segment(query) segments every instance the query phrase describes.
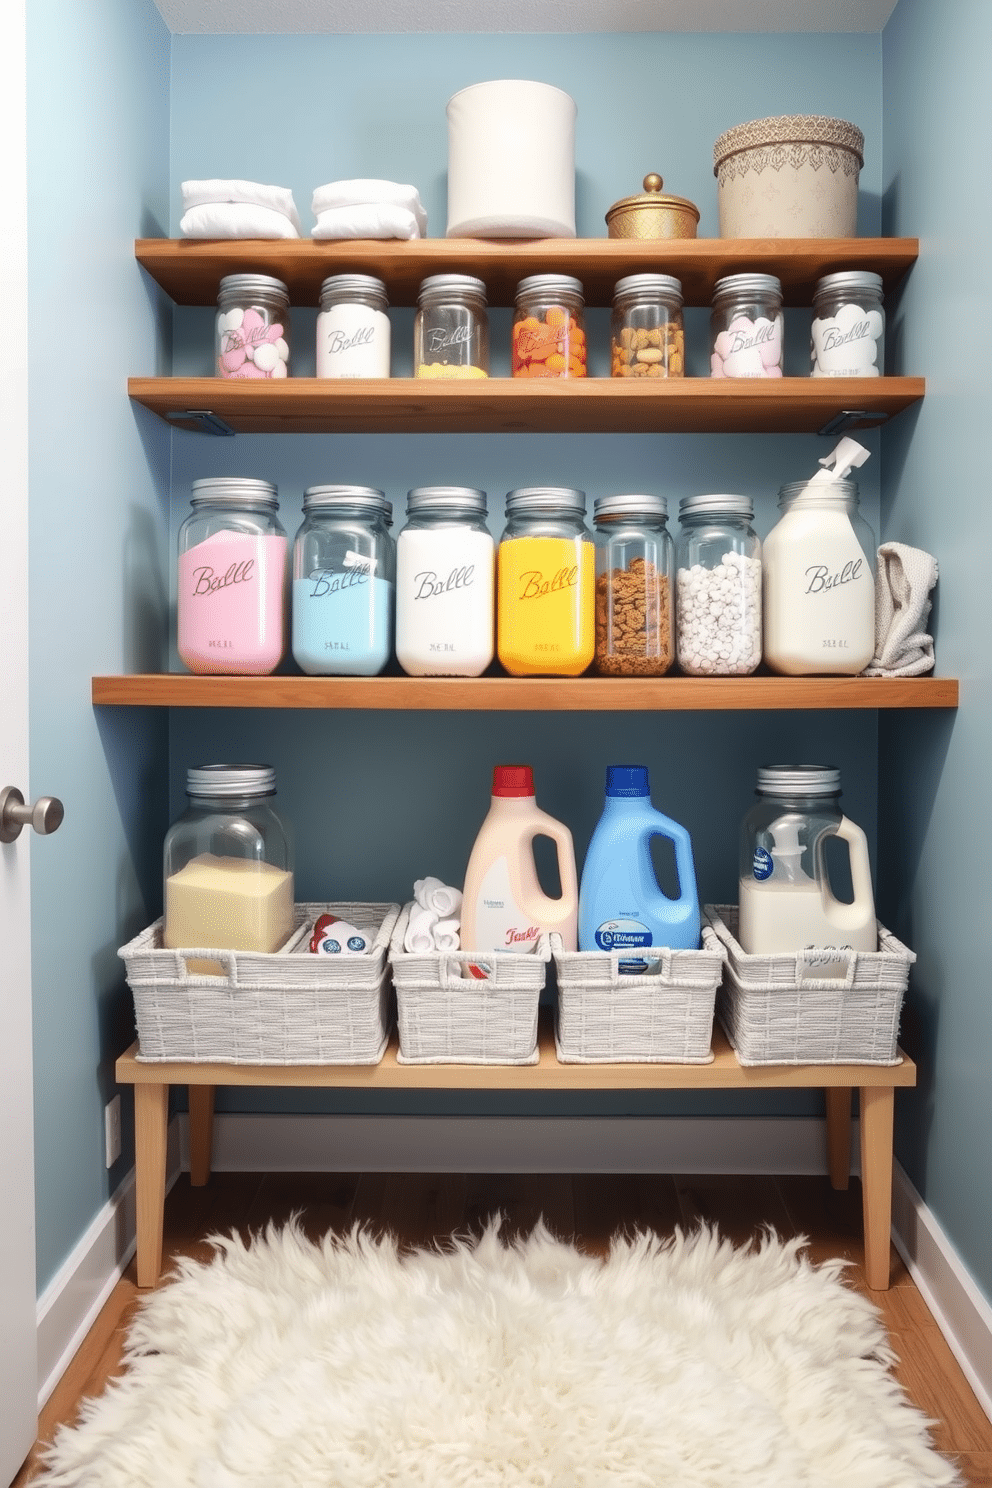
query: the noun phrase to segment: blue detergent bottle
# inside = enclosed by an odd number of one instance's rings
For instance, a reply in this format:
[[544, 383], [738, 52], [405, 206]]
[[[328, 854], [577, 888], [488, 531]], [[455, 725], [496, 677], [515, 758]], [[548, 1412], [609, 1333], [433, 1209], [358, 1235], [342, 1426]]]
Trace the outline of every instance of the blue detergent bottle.
[[[581, 877], [579, 901], [579, 951], [636, 951], [638, 947], [698, 948], [700, 941], [700, 911], [691, 843], [687, 830], [652, 807], [646, 766], [609, 766], [606, 773], [605, 808], [592, 836]], [[680, 892], [678, 899], [668, 898], [657, 882], [649, 845], [656, 835], [672, 840]], [[643, 972], [648, 962], [635, 956], [619, 964], [622, 971]]]

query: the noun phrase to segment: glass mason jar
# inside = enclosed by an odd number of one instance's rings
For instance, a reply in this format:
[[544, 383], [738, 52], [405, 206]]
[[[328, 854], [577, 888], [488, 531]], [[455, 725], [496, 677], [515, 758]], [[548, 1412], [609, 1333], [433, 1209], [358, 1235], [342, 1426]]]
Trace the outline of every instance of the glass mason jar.
[[762, 547], [752, 526], [753, 504], [750, 498], [738, 495], [716, 494], [682, 498], [679, 513], [681, 529], [677, 547], [676, 606], [677, 654], [680, 669], [691, 675], [745, 675], [755, 671], [761, 660]]
[[633, 494], [595, 498], [594, 523], [596, 530], [595, 668], [602, 674], [624, 676], [658, 676], [668, 672], [674, 660], [674, 564], [673, 543], [667, 527], [667, 500], [660, 496]]
[[858, 377], [876, 377], [884, 374], [884, 342], [885, 318], [881, 275], [868, 271], [844, 271], [827, 275], [818, 280], [813, 299], [814, 316], [811, 327], [811, 377], [853, 376]]
[[407, 521], [397, 540], [396, 595], [396, 656], [405, 673], [416, 676], [480, 676], [491, 663], [494, 653], [495, 544], [486, 524], [487, 506], [486, 492], [474, 488], [437, 486], [410, 489], [407, 499]]
[[533, 487], [509, 491], [506, 500], [506, 523], [497, 554], [497, 648], [500, 661], [511, 675], [578, 676], [587, 669], [595, 656], [595, 543], [585, 524], [585, 493], [571, 488]]
[[820, 482], [796, 482], [781, 487], [779, 498], [781, 516], [764, 541], [764, 658], [771, 670], [788, 675], [859, 674], [873, 659], [875, 647], [875, 582], [876, 552], [873, 530], [859, 512], [858, 484], [851, 480]]
[[489, 331], [485, 284], [480, 279], [458, 274], [443, 274], [426, 278], [420, 285], [414, 328], [414, 346], [413, 367], [415, 377], [449, 379], [480, 378], [489, 376]]
[[[187, 770], [188, 808], [169, 829], [164, 842], [164, 913], [162, 944], [168, 948], [220, 949], [273, 952], [285, 943], [294, 929], [294, 893], [291, 849], [286, 829], [270, 803], [276, 792], [275, 771], [271, 766], [212, 764]], [[187, 969], [194, 974], [225, 974], [224, 963], [187, 957]]]
[[386, 287], [383, 281], [373, 276], [361, 274], [344, 274], [326, 278], [321, 285], [319, 311], [316, 324], [316, 377], [321, 378], [389, 378], [391, 340]]
[[303, 500], [304, 519], [296, 535], [293, 552], [292, 645], [294, 659], [307, 675], [377, 676], [387, 664], [392, 650], [395, 579], [395, 546], [387, 528], [392, 510], [382, 491], [362, 486], [325, 485], [306, 488]]
[[587, 373], [587, 350], [584, 323], [584, 297], [581, 281], [570, 276], [554, 274], [537, 274], [518, 282], [511, 338], [511, 376], [516, 377], [561, 378], [585, 377]]
[[246, 478], [213, 477], [192, 482], [191, 510], [178, 533], [177, 616], [177, 649], [183, 664], [194, 673], [263, 675], [273, 672], [286, 653], [288, 606], [288, 540], [278, 518], [277, 487], [270, 482]]
[[288, 376], [291, 341], [288, 288], [281, 280], [262, 274], [237, 274], [224, 276], [220, 281], [215, 326], [215, 358], [217, 375], [229, 379], [282, 378]]
[[781, 283], [776, 276], [758, 273], [745, 273], [722, 278], [716, 281], [711, 311], [711, 376], [717, 378], [761, 378], [782, 376], [784, 324]]
[[618, 377], [682, 378], [685, 370], [685, 354], [682, 287], [679, 280], [669, 275], [647, 273], [627, 276], [615, 284], [611, 323], [611, 376]]

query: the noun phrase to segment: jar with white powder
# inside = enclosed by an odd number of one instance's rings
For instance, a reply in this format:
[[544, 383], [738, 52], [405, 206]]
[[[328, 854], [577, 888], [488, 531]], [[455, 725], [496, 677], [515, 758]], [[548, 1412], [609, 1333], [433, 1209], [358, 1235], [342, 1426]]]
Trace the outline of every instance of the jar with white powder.
[[316, 325], [316, 374], [318, 378], [384, 378], [390, 376], [390, 324], [387, 311], [388, 303], [385, 282], [371, 275], [344, 274], [326, 278], [321, 285], [319, 312]]
[[817, 283], [813, 301], [814, 316], [811, 327], [811, 377], [878, 377], [884, 373], [884, 336], [883, 281], [879, 274], [866, 271], [842, 271], [823, 276]]
[[494, 657], [495, 543], [486, 525], [487, 493], [475, 488], [436, 486], [411, 489], [407, 499], [407, 523], [398, 536], [396, 558], [396, 657], [406, 674], [417, 676], [478, 676], [484, 672]]
[[679, 513], [681, 529], [676, 558], [676, 630], [677, 660], [682, 671], [691, 675], [743, 675], [752, 673], [761, 661], [762, 572], [761, 543], [752, 527], [753, 507], [752, 498], [727, 494], [703, 494], [681, 499]]

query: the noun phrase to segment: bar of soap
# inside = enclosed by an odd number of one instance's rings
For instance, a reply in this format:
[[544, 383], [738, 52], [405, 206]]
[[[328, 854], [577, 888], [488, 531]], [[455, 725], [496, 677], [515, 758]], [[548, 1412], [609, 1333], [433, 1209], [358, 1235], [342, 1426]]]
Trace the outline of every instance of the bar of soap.
[[[289, 937], [293, 929], [293, 873], [261, 862], [202, 854], [166, 880], [163, 943], [166, 948], [203, 947], [266, 952], [276, 951]], [[188, 969], [194, 973], [224, 974], [225, 968], [218, 962], [187, 960]]]

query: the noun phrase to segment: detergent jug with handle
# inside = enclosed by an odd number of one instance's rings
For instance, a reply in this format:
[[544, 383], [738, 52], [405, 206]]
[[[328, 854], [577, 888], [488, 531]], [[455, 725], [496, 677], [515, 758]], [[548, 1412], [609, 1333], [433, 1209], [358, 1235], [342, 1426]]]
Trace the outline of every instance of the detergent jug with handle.
[[[642, 766], [611, 766], [607, 767], [604, 810], [591, 839], [582, 874], [579, 901], [579, 950], [627, 951], [650, 946], [696, 950], [700, 941], [700, 911], [691, 842], [686, 829], [652, 807], [647, 768]], [[679, 898], [670, 898], [659, 886], [651, 859], [650, 844], [659, 835], [673, 842], [679, 887]], [[619, 964], [622, 971], [635, 972], [645, 970], [647, 962], [635, 955]]]
[[[531, 766], [509, 765], [494, 768], [491, 807], [475, 841], [466, 871], [461, 912], [461, 949], [525, 952], [534, 950], [542, 933], [555, 931], [561, 936], [564, 951], [576, 951], [578, 884], [572, 836], [567, 827], [537, 807]], [[555, 842], [561, 891], [559, 899], [547, 896], [540, 886], [533, 855], [533, 843], [536, 836], [547, 836]]]
[[[828, 766], [774, 765], [757, 770], [757, 802], [745, 816], [741, 830], [738, 939], [745, 952], [754, 954], [801, 953], [801, 974], [807, 978], [846, 976], [853, 951], [877, 951], [877, 932], [867, 839], [863, 830], [844, 816], [839, 806], [840, 771]], [[831, 888], [825, 857], [825, 843], [833, 835], [847, 842], [853, 898], [849, 904], [838, 899]]]

